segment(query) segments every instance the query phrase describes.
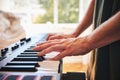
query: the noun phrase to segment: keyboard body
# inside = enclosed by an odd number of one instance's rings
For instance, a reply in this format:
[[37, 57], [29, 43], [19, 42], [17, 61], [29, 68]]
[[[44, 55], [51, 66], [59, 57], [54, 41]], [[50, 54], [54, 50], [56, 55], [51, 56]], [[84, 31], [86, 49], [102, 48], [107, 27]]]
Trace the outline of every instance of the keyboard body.
[[47, 36], [47, 34], [38, 34], [40, 35], [33, 36], [29, 38], [26, 38], [22, 39], [19, 41], [13, 44], [2, 50], [1, 51], [1, 57], [2, 59], [0, 61], [0, 80], [60, 80], [62, 64], [62, 63], [61, 59], [60, 61], [54, 61], [46, 60], [46, 58], [50, 58], [56, 55], [57, 54], [59, 53], [57, 52], [51, 52], [50, 54], [39, 57], [37, 55], [38, 52], [33, 51], [32, 48], [37, 44], [41, 42], [45, 41], [45, 39]]

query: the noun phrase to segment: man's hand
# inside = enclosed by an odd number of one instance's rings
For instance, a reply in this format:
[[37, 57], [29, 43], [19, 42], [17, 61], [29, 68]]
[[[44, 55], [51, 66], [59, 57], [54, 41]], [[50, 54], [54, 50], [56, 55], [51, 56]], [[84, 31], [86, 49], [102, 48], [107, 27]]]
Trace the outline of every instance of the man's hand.
[[37, 56], [42, 56], [49, 53], [53, 51], [59, 51], [60, 53], [56, 56], [50, 59], [53, 60], [58, 60], [66, 56], [72, 56], [79, 55], [83, 55], [89, 52], [91, 49], [89, 48], [90, 46], [88, 42], [86, 37], [82, 38], [75, 38], [61, 39], [50, 40], [46, 42], [44, 42], [40, 44], [39, 44], [33, 49], [39, 51], [39, 50], [43, 50], [37, 54], [39, 55]]
[[49, 34], [46, 40], [47, 40], [60, 39], [72, 38], [76, 37], [72, 34], [59, 34], [55, 33], [53, 34]]

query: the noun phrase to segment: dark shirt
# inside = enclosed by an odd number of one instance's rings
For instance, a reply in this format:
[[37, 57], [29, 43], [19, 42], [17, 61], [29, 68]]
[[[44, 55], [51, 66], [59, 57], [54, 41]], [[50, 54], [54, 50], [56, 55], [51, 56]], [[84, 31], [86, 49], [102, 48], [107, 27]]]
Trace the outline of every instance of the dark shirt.
[[[92, 58], [91, 62], [88, 76], [88, 80], [120, 80], [120, 40], [118, 41], [117, 41], [106, 46], [94, 50], [94, 53], [92, 53], [91, 60]], [[119, 11], [120, 11], [120, 0], [96, 0], [95, 6], [94, 19], [94, 27], [96, 28], [102, 23], [107, 20], [112, 16]]]

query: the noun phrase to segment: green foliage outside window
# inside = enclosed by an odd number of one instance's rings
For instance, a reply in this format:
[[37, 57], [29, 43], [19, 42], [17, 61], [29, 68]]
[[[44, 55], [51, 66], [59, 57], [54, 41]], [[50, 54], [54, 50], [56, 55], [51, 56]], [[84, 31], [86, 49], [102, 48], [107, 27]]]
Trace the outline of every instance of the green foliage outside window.
[[35, 19], [34, 18], [33, 23], [41, 23], [52, 22], [53, 24], [53, 0], [39, 0], [39, 3], [42, 9], [43, 9], [47, 12], [43, 15], [40, 15], [42, 14], [37, 15]]
[[[78, 22], [79, 14], [79, 0], [58, 0], [58, 23], [77, 23]], [[54, 20], [53, 21], [54, 17], [53, 19], [54, 12], [53, 14], [54, 11], [53, 10], [54, 6], [53, 1], [55, 0], [39, 0], [39, 3], [42, 9], [43, 9], [47, 12], [43, 15], [39, 14], [40, 15], [37, 15], [33, 21], [33, 23], [44, 23], [48, 22], [55, 23], [53, 22]]]
[[59, 9], [58, 7], [59, 12], [58, 14], [59, 16], [58, 15], [59, 19], [59, 23], [77, 23], [78, 22], [79, 14], [79, 0], [59, 0]]

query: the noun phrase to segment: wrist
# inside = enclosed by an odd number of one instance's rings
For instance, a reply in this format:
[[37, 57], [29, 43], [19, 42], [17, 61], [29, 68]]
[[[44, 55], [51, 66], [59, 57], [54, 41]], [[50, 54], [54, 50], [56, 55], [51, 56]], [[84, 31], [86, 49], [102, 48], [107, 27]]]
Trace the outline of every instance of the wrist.
[[91, 42], [88, 35], [86, 36], [85, 36], [83, 40], [84, 44], [83, 47], [85, 48], [86, 52], [90, 52], [93, 48], [94, 44], [92, 43]]
[[95, 49], [96, 48], [95, 45], [96, 45], [92, 38], [91, 39], [90, 35], [87, 35], [86, 38], [86, 44], [88, 49], [91, 50]]

